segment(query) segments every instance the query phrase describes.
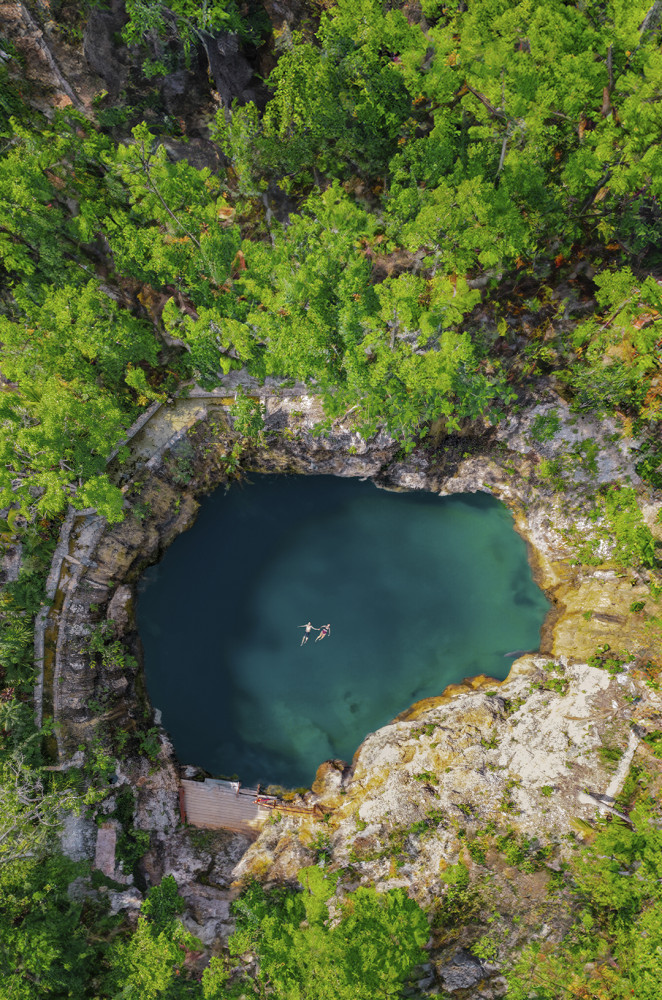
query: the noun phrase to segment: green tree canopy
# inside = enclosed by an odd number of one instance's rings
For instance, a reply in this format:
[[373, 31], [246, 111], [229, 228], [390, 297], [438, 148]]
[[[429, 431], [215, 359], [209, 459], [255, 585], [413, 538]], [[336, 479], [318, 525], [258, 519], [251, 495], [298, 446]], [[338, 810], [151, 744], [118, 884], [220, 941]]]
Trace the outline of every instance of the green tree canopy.
[[295, 894], [287, 892], [266, 893], [257, 885], [252, 886], [237, 903], [237, 932], [230, 945], [234, 954], [254, 949], [260, 960], [259, 979], [281, 1000], [369, 1000], [400, 996], [402, 987], [414, 966], [426, 958], [422, 948], [429, 936], [428, 922], [423, 912], [401, 889], [380, 893], [368, 888], [358, 888], [340, 902], [338, 919], [330, 919], [328, 904], [335, 892], [337, 877], [315, 866], [299, 871], [303, 892]]

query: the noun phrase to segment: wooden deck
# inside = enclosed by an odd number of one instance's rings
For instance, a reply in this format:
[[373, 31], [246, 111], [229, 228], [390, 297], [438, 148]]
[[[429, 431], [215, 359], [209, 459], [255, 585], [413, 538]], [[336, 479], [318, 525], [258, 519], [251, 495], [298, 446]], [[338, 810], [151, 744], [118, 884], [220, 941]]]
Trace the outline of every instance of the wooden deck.
[[270, 813], [274, 811], [287, 815], [301, 817], [306, 815], [321, 818], [321, 813], [318, 806], [311, 807], [285, 802], [273, 796], [266, 796], [255, 789], [245, 788], [227, 780], [206, 778], [203, 782], [184, 779], [180, 781], [180, 808], [182, 820], [194, 826], [207, 829], [224, 829], [256, 836]]
[[257, 835], [263, 822], [269, 814], [269, 810], [263, 805], [254, 803], [258, 795], [258, 790], [240, 787], [238, 791], [229, 780], [207, 779], [203, 782], [183, 779], [181, 783], [180, 803], [182, 812], [182, 818], [194, 826], [209, 829], [226, 829], [251, 835]]

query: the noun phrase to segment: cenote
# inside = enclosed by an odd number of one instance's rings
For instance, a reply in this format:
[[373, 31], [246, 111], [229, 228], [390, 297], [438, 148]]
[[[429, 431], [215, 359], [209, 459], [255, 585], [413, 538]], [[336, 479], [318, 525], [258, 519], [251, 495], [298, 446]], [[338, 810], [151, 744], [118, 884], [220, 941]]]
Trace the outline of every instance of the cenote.
[[[513, 531], [511, 515], [503, 505], [485, 494], [443, 498], [427, 493], [389, 493], [367, 482], [324, 476], [254, 476], [251, 482], [206, 497], [193, 528], [175, 540], [160, 563], [147, 571], [141, 583], [138, 610], [148, 688], [180, 760], [198, 765], [217, 776], [239, 776], [244, 783], [276, 783], [292, 787], [310, 784], [321, 761], [331, 758], [349, 760], [364, 737], [421, 698], [440, 694], [446, 685], [479, 672], [503, 679], [513, 659], [503, 655], [518, 649], [536, 649], [548, 603], [532, 579], [523, 540]], [[301, 646], [302, 625], [310, 620], [317, 627], [331, 622], [330, 637]]]

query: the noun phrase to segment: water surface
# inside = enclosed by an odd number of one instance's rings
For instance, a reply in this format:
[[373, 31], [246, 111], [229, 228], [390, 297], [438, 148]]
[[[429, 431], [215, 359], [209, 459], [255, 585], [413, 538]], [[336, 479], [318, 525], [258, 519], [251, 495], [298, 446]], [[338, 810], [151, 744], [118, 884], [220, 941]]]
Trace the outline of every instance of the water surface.
[[[310, 785], [318, 765], [327, 758], [350, 759], [363, 737], [420, 699], [441, 693], [446, 685], [478, 672], [504, 678], [512, 662], [503, 655], [517, 649], [536, 649], [548, 603], [531, 579], [524, 542], [515, 534], [507, 508], [483, 494], [446, 498], [420, 493], [389, 494], [368, 483], [325, 476], [295, 477], [254, 476], [252, 482], [206, 498], [193, 528], [175, 540], [160, 563], [147, 571], [141, 583], [138, 612], [150, 696], [171, 735], [180, 760], [199, 765], [218, 776], [238, 775], [244, 783], [273, 782], [291, 786]], [[316, 627], [331, 622], [330, 637], [300, 646], [303, 630], [296, 627], [310, 620]]]

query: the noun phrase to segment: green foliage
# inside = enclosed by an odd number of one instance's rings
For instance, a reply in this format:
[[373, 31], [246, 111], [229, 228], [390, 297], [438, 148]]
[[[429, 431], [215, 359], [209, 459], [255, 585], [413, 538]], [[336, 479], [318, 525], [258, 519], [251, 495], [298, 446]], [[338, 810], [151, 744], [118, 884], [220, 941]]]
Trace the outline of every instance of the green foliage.
[[600, 543], [606, 544], [610, 551], [610, 557], [619, 567], [655, 567], [657, 558], [655, 538], [644, 520], [636, 492], [633, 487], [624, 487], [612, 485], [605, 490], [595, 494], [593, 500], [595, 505], [589, 516], [598, 526], [592, 537], [588, 537], [578, 553], [581, 560], [586, 563], [596, 564], [604, 560], [604, 556], [597, 554]]
[[[431, 7], [433, 23], [424, 34], [397, 9], [375, 0], [339, 4], [323, 16], [315, 45], [297, 35], [271, 75], [275, 93], [262, 116], [252, 104], [236, 109], [230, 123], [219, 119], [217, 135], [235, 164], [244, 192], [257, 192], [275, 172], [287, 190], [321, 175], [344, 178], [359, 171], [377, 195], [385, 186], [386, 254], [395, 247], [426, 254], [425, 262], [450, 277], [477, 268], [501, 268], [570, 247], [575, 239], [608, 243], [616, 231], [645, 247], [658, 240], [660, 212], [651, 208], [657, 196], [657, 97], [662, 91], [662, 60], [650, 34], [639, 39], [637, 19], [646, 14], [644, 3], [627, 10], [618, 2], [601, 9], [553, 2], [535, 10], [523, 2], [507, 8], [482, 0], [469, 10]], [[657, 383], [660, 295], [653, 278], [637, 284], [630, 269], [597, 274], [598, 303], [604, 317], [580, 324], [573, 342], [578, 355], [562, 375], [568, 381], [577, 407], [602, 412], [620, 407], [655, 418], [662, 398]], [[375, 391], [371, 375], [392, 386], [388, 398], [373, 398], [381, 414], [397, 407], [405, 437], [411, 432], [405, 415], [409, 409], [433, 420], [447, 411], [426, 413], [425, 369], [440, 361], [428, 352], [412, 386], [403, 374], [408, 364], [400, 355], [381, 354], [372, 337], [361, 345], [371, 364], [359, 364], [365, 391]], [[419, 329], [413, 308], [400, 294], [412, 286], [410, 274], [399, 276], [396, 314], [380, 308], [379, 321], [395, 350], [388, 323]], [[559, 425], [552, 414], [539, 418], [531, 433], [535, 440], [547, 441]], [[357, 393], [335, 392], [334, 416], [355, 405]], [[540, 471], [561, 489], [562, 470], [546, 460]], [[474, 382], [472, 417], [491, 406]], [[578, 455], [588, 470], [595, 468], [595, 455]], [[482, 359], [474, 352], [468, 366], [474, 375]], [[348, 384], [354, 373], [353, 358], [346, 357]], [[446, 393], [445, 371], [434, 374]], [[605, 93], [619, 110], [613, 114]], [[377, 285], [381, 307], [386, 298]]]
[[[323, 832], [319, 832], [313, 839], [310, 846], [315, 853], [317, 863], [325, 863], [331, 860], [332, 852], [332, 846], [331, 839], [328, 833]], [[359, 823], [357, 819], [357, 827]]]
[[336, 891], [337, 876], [316, 867], [301, 869], [299, 876], [304, 892], [293, 894], [282, 890], [266, 893], [256, 884], [250, 887], [235, 904], [237, 931], [230, 943], [231, 953], [241, 954], [250, 949], [257, 953], [260, 963], [258, 978], [274, 997], [290, 1000], [371, 1000], [375, 997], [398, 997], [403, 984], [414, 965], [423, 960], [422, 946], [428, 939], [428, 923], [422, 911], [401, 889], [378, 894], [374, 889], [360, 888], [344, 898], [340, 904], [341, 920], [331, 926], [327, 904]]
[[602, 315], [593, 317], [577, 326], [573, 334], [573, 344], [581, 359], [575, 363], [564, 377], [575, 394], [574, 408], [603, 412], [621, 408], [631, 410], [647, 418], [657, 419], [662, 401], [656, 377], [659, 363], [659, 344], [662, 328], [659, 314], [662, 309], [662, 296], [656, 281], [651, 276], [638, 283], [629, 267], [616, 271], [603, 271], [595, 277], [597, 303]]
[[559, 429], [561, 422], [557, 412], [553, 411], [549, 413], [538, 414], [532, 423], [530, 433], [532, 438], [536, 441], [542, 443], [553, 439]]
[[[181, 50], [186, 65], [190, 67], [192, 50], [199, 45], [213, 45], [213, 35], [218, 32], [238, 32], [245, 38], [257, 41], [259, 37], [257, 25], [244, 19], [235, 0], [217, 0], [201, 5], [195, 0], [171, 0], [170, 4], [158, 0], [127, 0], [126, 7], [128, 19], [122, 31], [122, 39], [130, 45], [142, 46], [153, 54], [143, 62], [143, 71], [147, 77], [161, 75], [177, 69], [177, 56]], [[247, 5], [242, 5], [245, 12]]]
[[286, 230], [275, 233], [272, 247], [250, 241], [241, 246], [243, 266], [236, 275], [235, 286], [239, 299], [225, 296], [212, 309], [200, 311], [197, 321], [185, 316], [178, 330], [190, 349], [191, 362], [205, 386], [212, 387], [235, 358], [259, 378], [273, 372], [316, 384], [331, 420], [352, 411], [354, 424], [367, 435], [383, 424], [410, 448], [422, 424], [443, 417], [452, 427], [462, 418], [498, 413], [511, 396], [497, 363], [485, 361], [485, 349], [456, 328], [480, 297], [463, 282], [439, 277], [428, 280], [407, 274], [373, 286], [366, 246], [378, 238], [373, 219], [334, 184], [322, 194], [309, 197], [301, 215], [292, 217]]
[[411, 732], [411, 737], [416, 739], [420, 739], [423, 735], [430, 736], [434, 733], [436, 726], [433, 722], [425, 725], [415, 727]]
[[643, 1000], [654, 1000], [659, 994], [659, 984], [662, 973], [662, 892], [659, 875], [662, 858], [662, 840], [657, 813], [649, 805], [641, 804], [630, 813], [631, 827], [614, 819], [601, 826], [594, 838], [571, 866], [580, 905], [574, 924], [561, 943], [550, 952], [537, 944], [527, 947], [522, 956], [506, 974], [509, 985], [508, 995], [518, 1000], [553, 1000], [562, 995], [608, 997], [612, 1000], [634, 996]]
[[75, 808], [76, 797], [70, 789], [49, 789], [44, 773], [28, 764], [21, 753], [16, 752], [5, 757], [0, 764], [0, 867], [16, 865], [23, 862], [39, 862], [53, 845], [54, 837], [62, 822], [62, 810]]
[[184, 995], [184, 986], [179, 987], [178, 978], [182, 971], [186, 946], [193, 943], [191, 937], [179, 923], [165, 931], [156, 931], [145, 917], [140, 917], [136, 930], [129, 940], [114, 947], [111, 958], [113, 969], [110, 979], [110, 988], [116, 991], [112, 995], [133, 1000], [158, 1000], [163, 996], [174, 997]]
[[615, 769], [615, 765], [619, 762], [623, 755], [623, 751], [618, 747], [603, 745], [598, 748], [599, 755], [602, 762], [608, 769], [613, 770]]
[[151, 761], [155, 761], [158, 757], [161, 747], [159, 736], [159, 731], [157, 727], [152, 727], [145, 732], [139, 731], [137, 735], [138, 739], [138, 744], [140, 752], [146, 755]]
[[556, 490], [561, 491], [565, 489], [566, 483], [564, 476], [564, 466], [562, 458], [558, 457], [553, 459], [548, 459], [541, 457], [538, 464], [538, 473], [541, 479], [549, 481], [551, 486]]
[[101, 737], [97, 734], [91, 744], [87, 746], [81, 744], [78, 749], [85, 752], [86, 756], [84, 766], [84, 770], [89, 780], [89, 785], [83, 800], [86, 805], [92, 805], [104, 799], [108, 793], [110, 785], [110, 780], [116, 772], [117, 761], [106, 748]]
[[[107, 458], [141, 408], [164, 394], [153, 387], [159, 344], [153, 326], [92, 275], [98, 265], [97, 239], [104, 240], [121, 281], [137, 281], [145, 286], [168, 285], [172, 294], [195, 293], [201, 307], [212, 300], [210, 289], [227, 279], [238, 245], [237, 228], [219, 221], [219, 213], [227, 205], [209, 171], [197, 171], [184, 161], [172, 165], [145, 125], [136, 128], [131, 142], [117, 146], [91, 128], [83, 117], [68, 111], [38, 133], [14, 124], [15, 135], [9, 151], [0, 157], [0, 261], [10, 276], [8, 306], [0, 312], [3, 374], [7, 380], [0, 410], [0, 505], [20, 503], [23, 514], [55, 515], [71, 502], [78, 507], [94, 506], [112, 522], [122, 519], [123, 497], [104, 471]], [[168, 314], [173, 325], [180, 311], [173, 305]]]
[[[464, 417], [497, 419], [514, 396], [500, 360], [490, 353], [493, 337], [467, 323], [481, 296], [465, 279], [469, 271], [521, 266], [583, 240], [609, 240], [619, 226], [625, 231], [657, 196], [657, 95], [662, 87], [662, 58], [649, 35], [639, 40], [637, 15], [617, 2], [600, 11], [553, 2], [538, 10], [521, 3], [507, 9], [482, 0], [467, 10], [429, 6], [431, 21], [425, 34], [396, 4], [342, 2], [323, 14], [314, 40], [297, 35], [284, 46], [270, 80], [274, 93], [262, 114], [250, 103], [217, 125], [241, 188], [251, 195], [275, 180], [298, 198], [319, 182], [284, 230], [271, 223], [272, 246], [253, 227], [242, 243], [237, 209], [257, 207], [236, 202], [224, 178], [170, 159], [144, 123], [117, 147], [70, 110], [36, 133], [13, 121], [13, 141], [0, 160], [0, 254], [11, 277], [12, 301], [2, 332], [17, 389], [4, 395], [6, 492], [17, 487], [25, 510], [57, 511], [68, 501], [96, 506], [112, 520], [121, 518], [121, 499], [104, 475], [104, 461], [141, 405], [163, 396], [155, 373], [157, 341], [147, 323], [96, 285], [93, 242], [103, 240], [113, 260], [113, 279], [136, 281], [153, 321], [189, 348], [179, 368], [211, 388], [229, 368], [244, 364], [258, 377], [270, 374], [306, 380], [324, 397], [329, 421], [351, 412], [357, 428], [369, 435], [382, 423], [408, 447], [436, 420], [454, 429]], [[656, 384], [659, 290], [652, 279], [637, 283], [630, 269], [604, 270], [595, 277], [601, 318], [579, 324], [567, 378], [579, 408], [623, 407], [654, 419], [660, 400]], [[152, 45], [153, 66], [233, 25], [236, 9], [221, 0], [210, 5], [133, 0], [124, 36]], [[544, 440], [556, 427], [550, 413], [531, 430]], [[602, 110], [606, 86], [617, 114]], [[540, 467], [559, 486], [562, 471]], [[579, 456], [588, 468], [595, 465], [595, 455]]]
[[[224, 214], [229, 207], [222, 193], [222, 182], [207, 169], [195, 170], [186, 160], [170, 163], [163, 145], [159, 145], [145, 123], [132, 128], [132, 141], [108, 151], [105, 156], [109, 177], [123, 195], [111, 216], [108, 212], [103, 221], [117, 266], [125, 273], [154, 287], [168, 285], [180, 292], [195, 296], [197, 306], [208, 306], [213, 299], [212, 289], [226, 282], [239, 245], [238, 227], [225, 222]], [[175, 302], [171, 301], [168, 326], [176, 321], [178, 310]]]
[[[147, 831], [136, 829], [133, 824], [135, 804], [135, 795], [130, 785], [122, 785], [116, 796], [116, 807], [113, 815], [122, 823], [122, 829], [117, 838], [116, 855], [117, 862], [121, 863], [126, 873], [133, 873], [138, 863], [149, 847], [150, 837]], [[168, 889], [161, 884], [160, 889], [167, 893]], [[154, 900], [151, 905], [155, 907]]]
[[[551, 2], [544, 14], [523, 3], [505, 11], [484, 0], [466, 10], [435, 10], [427, 35], [396, 6], [366, 0], [342, 3], [323, 14], [315, 41], [297, 35], [281, 54], [271, 79], [274, 92], [263, 114], [249, 104], [217, 125], [241, 187], [250, 194], [274, 180], [300, 196], [322, 173], [335, 180], [317, 184], [284, 229], [271, 222], [271, 245], [252, 229], [242, 243], [238, 209], [255, 210], [232, 195], [225, 177], [171, 160], [144, 123], [117, 147], [73, 112], [58, 116], [38, 135], [14, 123], [14, 143], [0, 160], [2, 255], [13, 282], [13, 303], [1, 330], [18, 390], [4, 395], [6, 493], [17, 488], [25, 510], [57, 511], [69, 500], [97, 507], [113, 521], [122, 517], [121, 498], [104, 474], [104, 461], [141, 405], [163, 396], [157, 373], [156, 338], [145, 320], [115, 301], [90, 276], [97, 266], [89, 247], [101, 237], [109, 249], [116, 277], [139, 283], [141, 299], [156, 324], [188, 348], [178, 367], [210, 389], [231, 368], [245, 364], [258, 379], [270, 374], [307, 381], [324, 398], [329, 422], [350, 413], [357, 429], [368, 435], [384, 424], [409, 449], [437, 420], [454, 430], [464, 418], [497, 419], [515, 396], [501, 362], [491, 350], [493, 336], [468, 322], [482, 296], [467, 283], [467, 271], [505, 268], [601, 231], [604, 208], [645, 188], [655, 163], [634, 141], [634, 106], [648, 100], [644, 131], [655, 129], [656, 87], [662, 86], [662, 61], [648, 38], [638, 45], [636, 18], [617, 4], [603, 14]], [[655, 415], [659, 291], [653, 279], [638, 283], [624, 267], [595, 277], [602, 318], [579, 324], [567, 377], [577, 407], [634, 409], [648, 418]], [[172, 32], [186, 48], [206, 40], [234, 14], [224, 2], [200, 8], [184, 0], [170, 6], [142, 0], [129, 5], [128, 39], [148, 38], [165, 53]], [[611, 73], [619, 117], [598, 114]], [[557, 427], [552, 413], [532, 427], [533, 437], [545, 440]], [[563, 469], [539, 468], [559, 487]], [[258, 424], [247, 410], [239, 421], [258, 434]], [[587, 469], [595, 467], [595, 454], [577, 455]], [[609, 51], [610, 69], [594, 54]]]
[[265, 444], [264, 423], [264, 416], [265, 408], [261, 401], [250, 398], [240, 386], [237, 391], [234, 404], [230, 408], [230, 412], [233, 418], [235, 430], [239, 432], [243, 438], [257, 444]]
[[[43, 567], [30, 538], [68, 507], [95, 508], [112, 523], [123, 518], [125, 499], [105, 464], [133, 421], [151, 401], [166, 401], [184, 378], [212, 390], [232, 369], [306, 383], [326, 407], [320, 434], [342, 418], [366, 436], [386, 428], [407, 451], [430, 434], [431, 449], [467, 420], [497, 421], [542, 372], [565, 383], [573, 409], [592, 415], [618, 412], [624, 431], [642, 441], [637, 472], [651, 486], [660, 487], [662, 294], [655, 278], [662, 238], [662, 58], [658, 34], [638, 31], [651, 0], [532, 4], [484, 0], [458, 5], [422, 0], [423, 22], [400, 0], [344, 0], [322, 11], [315, 35], [282, 33], [265, 108], [249, 104], [219, 115], [214, 132], [231, 165], [214, 173], [171, 158], [152, 124], [126, 128], [141, 111], [125, 106], [98, 108], [97, 122], [122, 136], [117, 143], [72, 109], [43, 120], [25, 104], [14, 74], [19, 57], [4, 39], [0, 61], [0, 368], [0, 500], [3, 540], [23, 534], [27, 561], [19, 580], [2, 591], [0, 651], [5, 688], [0, 705], [4, 768], [23, 744], [20, 785], [34, 804], [26, 805], [3, 770], [4, 821], [13, 825], [2, 850], [30, 845], [0, 870], [0, 992], [8, 997], [89, 996], [224, 999], [238, 990], [297, 1000], [399, 996], [428, 936], [425, 916], [402, 892], [339, 892], [326, 833], [311, 844], [323, 866], [303, 870], [301, 892], [249, 890], [238, 901], [234, 953], [250, 950], [259, 958], [259, 981], [233, 984], [226, 964], [214, 959], [199, 983], [187, 975], [186, 950], [198, 946], [176, 920], [182, 904], [172, 879], [151, 892], [134, 935], [125, 927], [107, 952], [88, 926], [102, 926], [99, 914], [65, 896], [72, 870], [59, 860], [44, 866], [59, 785], [30, 765], [40, 758], [31, 720], [32, 623], [43, 599]], [[574, 994], [653, 997], [660, 979], [659, 830], [640, 813], [633, 829], [606, 825], [574, 873], [581, 917], [554, 955], [530, 953], [510, 976], [513, 998]], [[128, 0], [124, 39], [142, 53], [147, 77], [190, 65], [228, 29], [253, 42], [261, 32], [250, 3]], [[596, 534], [579, 556], [596, 562], [608, 541], [617, 567], [655, 567], [655, 543], [630, 486], [605, 490], [595, 500]], [[445, 932], [479, 917], [480, 897], [463, 862], [447, 869], [435, 923]], [[588, 440], [538, 465], [540, 479], [561, 491], [575, 474], [595, 475], [599, 443]], [[246, 442], [265, 443], [261, 406], [239, 391], [232, 413], [240, 437], [224, 458], [228, 475], [238, 474]], [[84, 801], [91, 805], [108, 795], [116, 761], [101, 730], [86, 753]], [[496, 843], [508, 863], [530, 873], [544, 866], [547, 849], [508, 830]], [[107, 622], [88, 637], [93, 663], [114, 670], [134, 666]], [[409, 827], [392, 830], [386, 854], [404, 864], [412, 837], [431, 837], [444, 816], [434, 807]], [[147, 836], [132, 828], [132, 803], [123, 797], [119, 857], [132, 868], [147, 846]], [[191, 443], [184, 440], [171, 457], [174, 477], [184, 486], [197, 474]], [[553, 410], [537, 416], [529, 436], [542, 444], [557, 434], [561, 419]], [[630, 659], [604, 645], [588, 662], [616, 674]], [[154, 727], [131, 738], [152, 761], [160, 750]], [[488, 841], [482, 834], [465, 841], [473, 863], [485, 864]], [[631, 772], [618, 807], [626, 810], [645, 781]], [[553, 668], [538, 688], [565, 694], [569, 681]], [[474, 954], [494, 958], [495, 936], [474, 941]], [[513, 322], [512, 303], [538, 318]], [[656, 757], [662, 740], [654, 730], [645, 739]], [[606, 747], [602, 762], [616, 767], [615, 748]], [[139, 497], [131, 509], [138, 518], [149, 514]], [[508, 782], [501, 805], [516, 808]], [[36, 807], [45, 809], [42, 825], [28, 818]], [[570, 282], [580, 301], [563, 300]]]
[[[630, 197], [635, 198], [621, 224], [631, 228], [655, 189], [655, 155], [635, 124], [642, 100], [651, 100], [661, 86], [662, 62], [651, 38], [639, 44], [637, 19], [646, 13], [642, 3], [626, 11], [619, 2], [598, 13], [592, 4], [581, 7], [552, 2], [542, 8], [520, 3], [506, 7], [486, 0], [464, 7], [435, 9], [425, 34], [395, 6], [376, 0], [341, 2], [323, 15], [315, 45], [296, 35], [269, 78], [275, 94], [261, 117], [253, 105], [235, 109], [231, 124], [218, 124], [226, 152], [256, 179], [272, 170], [284, 176], [283, 184], [322, 174], [341, 177], [357, 170], [374, 178], [390, 175], [387, 208], [391, 230], [408, 250], [426, 246], [447, 271], [464, 273], [478, 262], [489, 268], [535, 252], [551, 237], [570, 243], [587, 223], [607, 240], [614, 232], [604, 219], [604, 209]], [[620, 117], [598, 115], [612, 74]], [[657, 113], [650, 104], [644, 117], [643, 133], [654, 141]]]
[[648, 787], [649, 779], [649, 775], [643, 766], [639, 764], [631, 764], [629, 769], [621, 791], [616, 799], [616, 806], [620, 811], [629, 812], [637, 798], [643, 795]]
[[[0, 50], [2, 54], [0, 61], [0, 139], [11, 134], [11, 118], [19, 119], [27, 116], [29, 112], [22, 98], [20, 80], [16, 79], [18, 69], [22, 61], [14, 44], [0, 31]], [[13, 80], [10, 70], [15, 71]]]
[[184, 439], [172, 450], [171, 454], [173, 461], [171, 465], [171, 471], [172, 477], [179, 485], [184, 486], [190, 483], [194, 473], [194, 463], [195, 453], [192, 445], [190, 441]]
[[508, 863], [524, 873], [531, 873], [537, 871], [542, 867], [551, 850], [551, 847], [542, 847], [536, 837], [518, 836], [512, 829], [508, 829], [505, 834], [498, 837], [496, 841], [497, 848], [503, 855]]
[[222, 957], [212, 955], [209, 964], [203, 972], [201, 984], [202, 994], [202, 1000], [227, 1000], [228, 994], [225, 988], [230, 974]]
[[185, 966], [186, 952], [200, 947], [200, 942], [185, 930], [176, 916], [186, 907], [172, 876], [165, 876], [160, 885], [152, 888], [141, 908], [141, 912], [135, 932], [115, 942], [110, 948], [107, 960], [109, 971], [105, 978], [106, 995], [124, 1000], [175, 1000], [191, 995], [191, 986]]
[[616, 543], [614, 555], [617, 562], [622, 566], [641, 565], [651, 568], [655, 563], [655, 541], [649, 528], [644, 522], [634, 489], [630, 487], [620, 487], [611, 486], [603, 498], [605, 517], [610, 533]]
[[467, 844], [467, 849], [470, 856], [476, 864], [485, 865], [486, 861], [486, 851], [483, 843], [479, 838], [475, 838]]
[[650, 747], [651, 751], [655, 757], [662, 759], [662, 731], [656, 730], [646, 734], [643, 739], [646, 744]]
[[[145, 324], [117, 306], [101, 290], [96, 280], [89, 280], [82, 288], [71, 285], [47, 290], [38, 306], [24, 290], [14, 289], [15, 306], [10, 316], [0, 316], [0, 339], [3, 344], [3, 374], [16, 386], [4, 392], [0, 418], [5, 432], [0, 440], [0, 505], [19, 503], [26, 517], [36, 512], [50, 516], [60, 513], [69, 501], [80, 507], [93, 505], [112, 522], [121, 519], [122, 497], [103, 472], [108, 455], [136, 413], [123, 380], [129, 360], [156, 360], [156, 340]], [[81, 478], [86, 481], [84, 489], [77, 491], [73, 483]]]
[[489, 935], [484, 935], [471, 945], [471, 951], [473, 955], [482, 960], [489, 963], [494, 963], [498, 957], [499, 949], [497, 942], [492, 939]]
[[[570, 683], [568, 679], [564, 676], [566, 670], [562, 665], [551, 662], [544, 666], [547, 675], [542, 682], [538, 682], [532, 685], [533, 690], [546, 691], [553, 691], [563, 696], [568, 692]], [[558, 673], [562, 676], [550, 676], [554, 673]]]
[[88, 924], [94, 920], [98, 921], [98, 930], [103, 929], [103, 915], [91, 903], [86, 906], [69, 898], [66, 888], [74, 878], [84, 873], [85, 865], [75, 864], [55, 854], [48, 858], [32, 857], [20, 863], [0, 866], [0, 996], [5, 1000], [34, 1000], [57, 997], [85, 1000], [90, 996], [89, 985], [97, 969], [104, 945], [97, 934], [90, 934]]
[[125, 648], [120, 640], [116, 638], [116, 624], [111, 620], [104, 620], [93, 628], [88, 637], [88, 647], [93, 656], [98, 656], [100, 660], [91, 659], [90, 664], [91, 669], [100, 664], [104, 669], [111, 671], [129, 669], [134, 669], [138, 666], [136, 659], [127, 653]]
[[134, 793], [130, 785], [122, 785], [116, 796], [116, 802], [115, 817], [119, 820], [123, 827], [127, 827], [132, 824], [134, 815], [136, 801]]
[[657, 437], [644, 441], [639, 451], [642, 457], [635, 467], [637, 474], [645, 481], [657, 489], [662, 489], [662, 444]]
[[469, 923], [477, 916], [480, 906], [480, 898], [476, 887], [472, 884], [469, 870], [463, 862], [459, 861], [456, 865], [451, 865], [442, 872], [441, 879], [446, 887], [443, 897], [438, 906], [433, 921], [435, 926], [444, 928], [457, 926]]
[[31, 700], [34, 688], [34, 617], [47, 603], [44, 586], [55, 542], [52, 532], [42, 523], [23, 532], [23, 560], [17, 581], [3, 585], [0, 595], [0, 680], [5, 689], [3, 695], [12, 706], [12, 717], [9, 721], [6, 707], [0, 722], [3, 728], [6, 749], [16, 749], [34, 730]]
[[141, 912], [150, 922], [153, 927], [160, 931], [171, 927], [176, 918], [185, 908], [184, 900], [179, 894], [177, 884], [173, 876], [165, 876], [160, 884], [150, 889], [147, 898], [141, 908]]
[[33, 681], [34, 667], [32, 660], [34, 655], [33, 616], [16, 601], [13, 592], [14, 587], [3, 588], [0, 604], [0, 611], [2, 623], [2, 632], [0, 636], [0, 653], [4, 672], [3, 678], [8, 687], [20, 684], [27, 689]]
[[606, 643], [596, 649], [595, 653], [588, 659], [588, 665], [600, 669], [604, 669], [613, 676], [617, 674], [622, 673], [625, 665], [633, 660], [635, 657], [626, 653], [618, 654], [614, 653], [611, 649], [610, 644]]
[[394, 53], [422, 42], [420, 33], [399, 10], [385, 10], [379, 0], [342, 0], [322, 16], [315, 47], [296, 34], [291, 47], [282, 54], [268, 81], [275, 93], [258, 125], [255, 107], [235, 108], [232, 127], [225, 133], [226, 147], [232, 154], [241, 141], [241, 133], [252, 132], [252, 169], [275, 169], [283, 173], [300, 177], [315, 169], [335, 176], [357, 168], [377, 173], [385, 168], [403, 136], [411, 135], [417, 121], [412, 116], [412, 97], [403, 74], [394, 59]]
[[508, 716], [516, 712], [526, 701], [526, 697], [521, 697], [521, 696], [514, 699], [504, 699], [504, 710], [507, 716]]

